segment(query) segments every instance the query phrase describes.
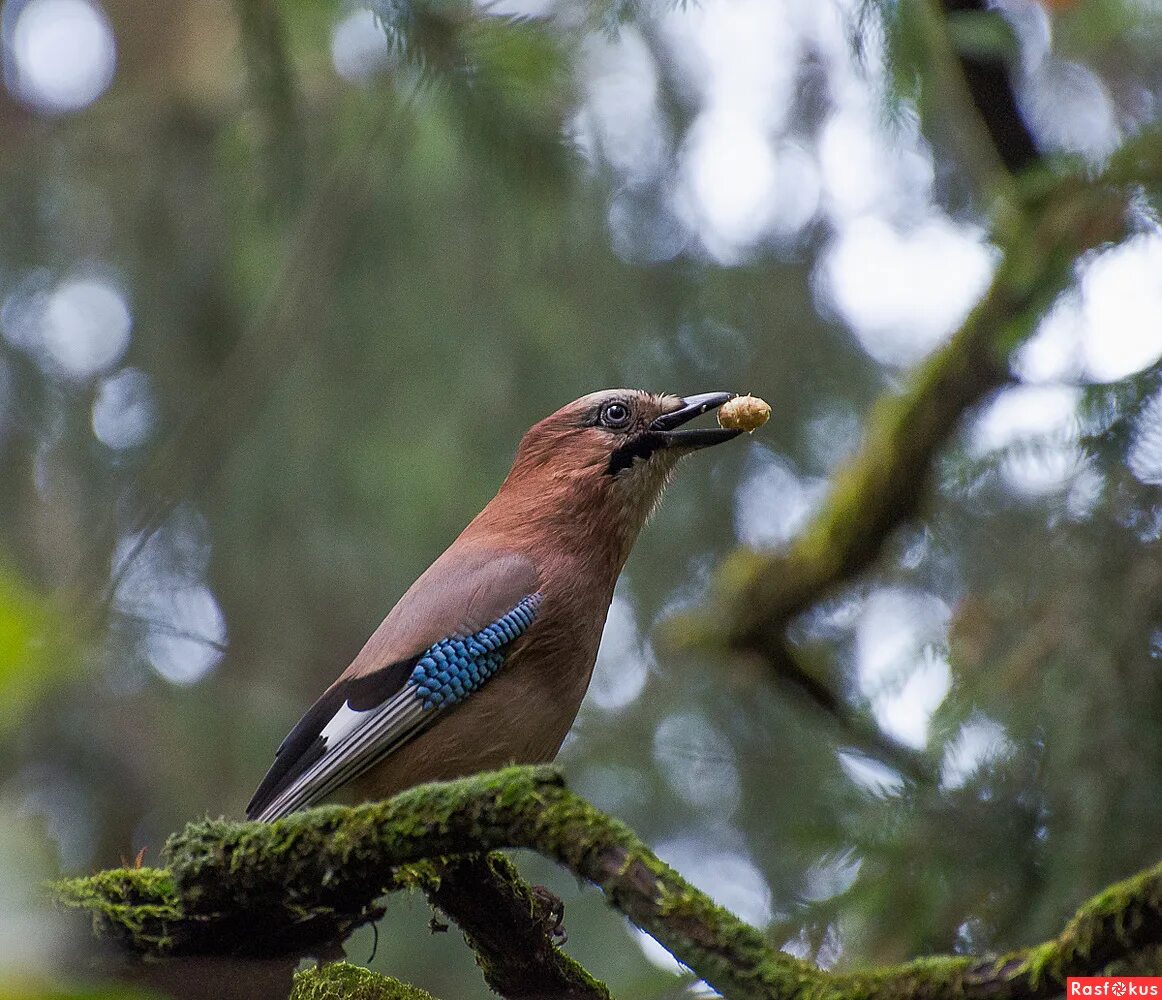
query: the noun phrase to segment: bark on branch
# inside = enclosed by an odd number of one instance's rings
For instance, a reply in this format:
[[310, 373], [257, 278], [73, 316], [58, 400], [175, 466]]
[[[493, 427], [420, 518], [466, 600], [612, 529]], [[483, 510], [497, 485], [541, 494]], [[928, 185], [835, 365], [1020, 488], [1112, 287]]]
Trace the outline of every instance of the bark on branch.
[[1066, 287], [1081, 255], [1125, 236], [1132, 193], [1123, 186], [1041, 174], [1021, 179], [1021, 201], [1000, 208], [993, 236], [1001, 255], [989, 290], [948, 343], [918, 367], [901, 393], [884, 396], [873, 409], [861, 448], [834, 476], [829, 497], [819, 514], [786, 550], [775, 553], [738, 552], [726, 561], [718, 575], [710, 609], [678, 623], [674, 636], [684, 644], [716, 646], [760, 656], [777, 670], [788, 661], [784, 632], [789, 621], [874, 563], [894, 529], [920, 512], [932, 463], [967, 411], [1008, 379], [1008, 355], [1027, 337], [1054, 299]]
[[[304, 947], [315, 935], [340, 934], [365, 919], [384, 890], [413, 886], [430, 888], [441, 872], [428, 861], [506, 847], [532, 848], [602, 889], [610, 902], [725, 996], [745, 1000], [956, 1000], [1038, 998], [1061, 992], [1065, 975], [1098, 973], [1110, 963], [1162, 942], [1162, 865], [1112, 887], [1084, 906], [1059, 937], [1043, 945], [994, 959], [940, 956], [856, 974], [833, 975], [771, 947], [759, 932], [713, 902], [658, 859], [631, 830], [571, 793], [553, 768], [512, 768], [450, 783], [422, 786], [383, 803], [314, 809], [271, 824], [206, 821], [190, 825], [167, 844], [167, 869], [123, 869], [58, 884], [56, 894], [64, 903], [92, 912], [98, 933], [113, 936], [135, 950], [151, 954], [236, 954]], [[493, 869], [505, 881], [511, 871]], [[255, 926], [270, 930], [255, 938]]]
[[922, 30], [925, 57], [939, 65], [920, 74], [945, 102], [960, 98], [983, 126], [982, 138], [1008, 170], [1021, 174], [1011, 181], [1006, 171], [978, 171], [983, 197], [995, 199], [993, 241], [1001, 255], [989, 290], [949, 341], [916, 369], [902, 392], [883, 396], [872, 410], [862, 448], [837, 473], [823, 509], [786, 551], [770, 554], [739, 552], [720, 569], [709, 608], [674, 624], [673, 635], [678, 644], [724, 648], [761, 657], [777, 675], [790, 679], [821, 707], [853, 724], [834, 689], [798, 666], [786, 645], [785, 630], [791, 620], [875, 563], [893, 531], [920, 512], [932, 464], [966, 412], [1007, 381], [1010, 353], [1031, 334], [1055, 297], [1067, 286], [1082, 255], [1123, 238], [1140, 190], [1157, 196], [1162, 177], [1157, 128], [1127, 140], [1098, 180], [1088, 184], [1079, 171], [1057, 176], [1043, 163], [1020, 113], [1004, 59], [959, 48], [950, 34], [950, 17], [997, 18], [981, 0], [922, 0], [911, 9]]
[[610, 1000], [608, 990], [554, 945], [553, 934], [559, 925], [561, 916], [538, 890], [530, 889], [504, 854], [495, 853], [451, 858], [437, 865], [423, 887], [428, 898], [461, 928], [490, 989], [508, 1000]]

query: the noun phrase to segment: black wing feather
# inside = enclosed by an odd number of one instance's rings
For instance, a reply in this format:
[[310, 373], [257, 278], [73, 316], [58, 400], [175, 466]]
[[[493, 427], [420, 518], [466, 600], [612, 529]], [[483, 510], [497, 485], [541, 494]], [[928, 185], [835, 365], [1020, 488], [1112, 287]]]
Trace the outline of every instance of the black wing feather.
[[288, 786], [323, 755], [327, 743], [321, 736], [322, 731], [346, 702], [354, 711], [364, 711], [383, 703], [402, 688], [415, 667], [418, 656], [364, 676], [341, 680], [326, 691], [303, 716], [279, 746], [274, 762], [256, 790], [246, 809], [247, 818], [254, 819]]

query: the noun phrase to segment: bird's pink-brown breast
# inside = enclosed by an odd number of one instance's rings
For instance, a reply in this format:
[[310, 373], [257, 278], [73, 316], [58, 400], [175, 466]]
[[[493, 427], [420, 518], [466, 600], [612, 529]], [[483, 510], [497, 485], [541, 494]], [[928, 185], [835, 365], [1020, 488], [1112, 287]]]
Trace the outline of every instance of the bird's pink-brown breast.
[[[456, 717], [456, 725], [437, 725], [392, 753], [375, 768], [351, 782], [349, 794], [357, 800], [387, 796], [422, 781], [445, 780], [513, 763], [541, 763], [554, 759], [573, 722], [588, 687], [615, 578], [596, 580], [558, 552], [542, 558], [527, 550], [520, 557], [537, 566], [539, 602], [531, 625], [507, 650], [503, 667], [483, 686], [450, 710]], [[483, 529], [467, 532], [448, 552], [454, 562], [458, 545], [473, 550]]]

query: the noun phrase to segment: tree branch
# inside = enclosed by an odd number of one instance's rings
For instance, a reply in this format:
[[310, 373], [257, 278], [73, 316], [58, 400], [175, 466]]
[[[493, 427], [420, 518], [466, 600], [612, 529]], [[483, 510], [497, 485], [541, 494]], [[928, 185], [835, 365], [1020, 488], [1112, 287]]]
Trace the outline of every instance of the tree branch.
[[1041, 174], [1021, 179], [1022, 203], [1000, 209], [994, 236], [1002, 254], [989, 290], [948, 343], [919, 366], [902, 393], [883, 397], [873, 408], [862, 447], [835, 475], [829, 498], [818, 515], [788, 549], [778, 553], [738, 552], [727, 560], [718, 575], [710, 609], [687, 617], [675, 626], [678, 640], [689, 645], [712, 645], [760, 655], [775, 667], [787, 661], [784, 631], [791, 619], [876, 562], [892, 531], [919, 513], [933, 461], [965, 412], [1008, 379], [1008, 354], [1028, 337], [1051, 302], [1068, 283], [1080, 255], [1125, 236], [1130, 194], [1124, 188]]
[[1081, 254], [1125, 236], [1125, 221], [1137, 187], [1156, 193], [1162, 168], [1155, 130], [1127, 141], [1109, 164], [1104, 181], [1088, 186], [1077, 176], [1055, 178], [1044, 169], [1032, 169], [1040, 160], [1034, 141], [1019, 112], [1006, 61], [999, 51], [977, 51], [953, 30], [1001, 17], [979, 0], [919, 0], [896, 19], [920, 32], [916, 45], [926, 63], [922, 75], [940, 103], [963, 103], [981, 129], [981, 141], [1017, 179], [991, 168], [976, 171], [983, 190], [997, 199], [994, 238], [1002, 255], [989, 291], [950, 340], [916, 369], [902, 393], [886, 395], [873, 407], [862, 449], [834, 476], [830, 497], [819, 514], [786, 551], [772, 554], [737, 552], [720, 570], [708, 609], [687, 614], [670, 624], [669, 633], [677, 646], [723, 648], [759, 656], [774, 675], [788, 682], [840, 723], [857, 744], [909, 774], [921, 775], [926, 765], [847, 706], [832, 683], [801, 666], [785, 639], [785, 628], [796, 617], [876, 562], [893, 531], [919, 514], [933, 463], [967, 411], [1008, 380], [1008, 354], [1031, 334], [1048, 305], [1067, 286]]
[[[1010, 172], [1018, 173], [1032, 166], [1040, 158], [1035, 142], [1020, 113], [1011, 78], [1011, 68], [999, 52], [975, 50], [961, 43], [955, 49], [966, 91], [1001, 161]], [[970, 19], [980, 25], [987, 19], [995, 19], [1004, 26], [1001, 13], [989, 8], [985, 0], [941, 0], [945, 21], [950, 31], [957, 22], [953, 19]], [[1002, 30], [1010, 31], [1005, 25]]]
[[430, 994], [419, 988], [347, 963], [339, 962], [304, 970], [295, 974], [289, 1000], [377, 1000], [436, 1000]]
[[298, 205], [306, 186], [307, 142], [303, 127], [297, 83], [287, 48], [286, 28], [278, 6], [271, 0], [235, 0], [235, 8], [254, 101], [263, 115], [263, 140], [271, 160], [270, 193], [272, 202], [284, 208]]
[[603, 889], [610, 901], [715, 985], [738, 996], [763, 996], [746, 986], [766, 962], [793, 976], [811, 967], [768, 947], [757, 932], [714, 904], [657, 859], [629, 829], [568, 792], [555, 769], [513, 768], [499, 772], [410, 790], [386, 802], [350, 808], [324, 807], [268, 824], [207, 821], [190, 825], [166, 845], [169, 870], [119, 870], [61, 884], [56, 891], [64, 901], [92, 911], [100, 933], [112, 935], [133, 949], [151, 954], [262, 953], [299, 949], [365, 922], [376, 898], [386, 889], [429, 885], [436, 872], [418, 861], [503, 847], [531, 847]]
[[[146, 954], [235, 954], [303, 947], [311, 933], [338, 932], [363, 920], [384, 888], [429, 887], [441, 872], [425, 860], [501, 847], [530, 847], [602, 889], [610, 902], [725, 996], [745, 1000], [1001, 1000], [1044, 997], [1060, 992], [1065, 976], [1099, 972], [1111, 962], [1162, 942], [1162, 864], [1110, 888], [1084, 906], [1059, 937], [1042, 945], [993, 959], [944, 956], [848, 975], [833, 975], [771, 947], [759, 932], [719, 906], [660, 861], [625, 825], [603, 814], [567, 790], [555, 769], [512, 768], [445, 784], [421, 786], [383, 803], [314, 809], [271, 824], [208, 821], [192, 824], [166, 844], [170, 870], [119, 870], [59, 884], [55, 893], [65, 904], [91, 911], [98, 930]], [[448, 866], [453, 882], [481, 864], [478, 860]], [[489, 864], [490, 872], [508, 887], [512, 869]], [[592, 992], [541, 992], [540, 996], [596, 996]], [[476, 917], [465, 918], [470, 939], [476, 943]], [[257, 939], [255, 927], [271, 928]]]
[[562, 1000], [611, 1000], [608, 990], [573, 959], [555, 946], [550, 935], [558, 924], [558, 916], [550, 911], [545, 901], [522, 880], [512, 863], [500, 853], [452, 858], [435, 867], [435, 876], [424, 887], [427, 897], [461, 928], [490, 989], [509, 1000], [542, 1000], [548, 996]]
[[118, 869], [56, 885], [58, 901], [91, 912], [95, 933], [138, 953], [156, 957], [177, 958], [205, 955], [264, 957], [311, 952], [320, 944], [342, 940], [360, 925], [379, 919], [385, 911], [374, 902], [383, 892], [419, 888], [462, 929], [490, 988], [509, 999], [554, 997], [560, 1000], [610, 1000], [607, 988], [555, 945], [550, 935], [557, 921], [550, 919], [542, 902], [503, 855], [489, 854], [428, 860], [386, 869], [386, 881], [340, 888], [341, 903], [308, 885], [297, 890], [280, 911], [262, 912], [260, 907], [244, 904], [238, 912], [206, 916], [192, 913], [186, 905], [171, 869]]

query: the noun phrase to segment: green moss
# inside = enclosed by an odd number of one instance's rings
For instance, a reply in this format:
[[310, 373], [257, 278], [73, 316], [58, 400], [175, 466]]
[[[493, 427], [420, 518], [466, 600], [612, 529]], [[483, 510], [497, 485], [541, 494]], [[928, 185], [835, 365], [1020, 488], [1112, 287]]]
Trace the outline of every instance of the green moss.
[[[537, 895], [519, 873], [512, 861], [501, 852], [491, 852], [482, 858], [475, 856], [450, 860], [446, 869], [453, 883], [460, 881], [460, 891], [451, 896], [434, 893], [428, 896], [461, 926], [486, 983], [497, 995], [526, 995], [540, 990], [548, 994], [600, 1000], [610, 1000], [609, 989], [570, 956], [552, 944], [545, 934], [555, 917], [543, 896]], [[470, 892], [474, 898], [470, 903], [464, 898]]]
[[[384, 803], [313, 810], [272, 824], [238, 824], [212, 819], [192, 824], [166, 846], [171, 869], [120, 869], [55, 884], [53, 890], [61, 904], [91, 912], [97, 931], [149, 954], [223, 953], [238, 945], [237, 927], [261, 920], [272, 947], [285, 949], [342, 937], [368, 914], [382, 890], [407, 887], [437, 893], [454, 878], [455, 856], [501, 846], [530, 847], [600, 887], [615, 906], [722, 993], [741, 1000], [955, 1000], [971, 985], [1001, 990], [1005, 995], [1055, 984], [1067, 974], [1093, 972], [1153, 944], [1162, 921], [1162, 864], [1108, 888], [1084, 905], [1058, 938], [1038, 947], [985, 961], [961, 957], [937, 957], [851, 975], [834, 976], [772, 948], [759, 933], [690, 885], [652, 853], [629, 828], [569, 792], [553, 768], [512, 768], [443, 785], [421, 786]], [[358, 977], [363, 997], [408, 996], [400, 985], [362, 971], [339, 969], [306, 978], [297, 997], [328, 996], [337, 976]], [[539, 916], [528, 889], [506, 857], [494, 854], [483, 858], [502, 895]], [[603, 987], [558, 952], [561, 963], [554, 972], [600, 996]]]
[[1150, 915], [1156, 923], [1162, 910], [1162, 865], [1158, 865], [1108, 887], [1082, 905], [1057, 938], [1027, 951], [1024, 963], [1025, 971], [1035, 984], [1046, 978], [1058, 982], [1086, 964], [1097, 948], [1104, 946], [1107, 951], [1111, 940], [1126, 949], [1134, 946], [1133, 934]]
[[1122, 916], [1143, 906], [1157, 909], [1162, 901], [1162, 863], [1110, 886], [1083, 905], [1066, 929], [1066, 933], [1080, 930], [1083, 924], [1104, 921], [1112, 916]]
[[113, 937], [135, 950], [161, 954], [167, 953], [173, 946], [173, 929], [184, 921], [185, 915], [171, 874], [168, 870], [152, 868], [121, 868], [103, 871], [91, 876], [64, 880], [51, 884], [49, 888], [59, 904], [69, 908], [84, 910], [91, 914], [96, 935]]
[[440, 881], [438, 860], [425, 860], [400, 866], [395, 872], [395, 884], [399, 889], [425, 891], [431, 889], [438, 888]]
[[434, 1000], [431, 994], [419, 988], [348, 963], [335, 963], [305, 970], [296, 974], [289, 1000]]
[[895, 998], [911, 1000], [953, 1000], [964, 996], [965, 975], [973, 963], [971, 959], [955, 956], [935, 956], [918, 959], [899, 965], [850, 974], [830, 977], [823, 997], [813, 996], [813, 1000], [891, 1000]]
[[1030, 985], [1035, 989], [1039, 988], [1043, 980], [1048, 977], [1055, 980], [1060, 978], [1060, 972], [1058, 960], [1060, 949], [1057, 941], [1051, 941], [1027, 950], [1020, 964], [1020, 972], [1028, 977]]

